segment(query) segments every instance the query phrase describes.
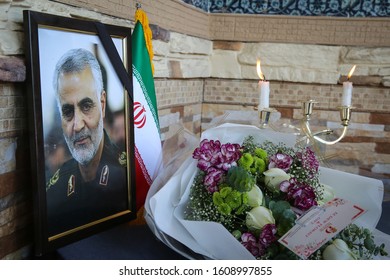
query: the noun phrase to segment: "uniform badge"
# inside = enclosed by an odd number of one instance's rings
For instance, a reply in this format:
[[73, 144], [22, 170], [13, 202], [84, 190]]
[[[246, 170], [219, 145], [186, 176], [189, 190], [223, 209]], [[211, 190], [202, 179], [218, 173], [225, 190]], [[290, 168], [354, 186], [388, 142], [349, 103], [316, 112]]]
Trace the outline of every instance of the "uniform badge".
[[47, 184], [46, 190], [50, 189], [50, 187], [56, 184], [59, 178], [59, 168], [50, 179], [48, 183]]
[[68, 188], [67, 195], [68, 197], [74, 193], [75, 191], [75, 176], [73, 175], [71, 175], [68, 181]]
[[99, 184], [102, 185], [107, 185], [109, 176], [109, 168], [106, 164], [102, 169], [101, 176], [100, 175], [100, 180]]
[[118, 160], [120, 165], [124, 167], [128, 166], [127, 165], [127, 156], [126, 152], [122, 152], [119, 156]]

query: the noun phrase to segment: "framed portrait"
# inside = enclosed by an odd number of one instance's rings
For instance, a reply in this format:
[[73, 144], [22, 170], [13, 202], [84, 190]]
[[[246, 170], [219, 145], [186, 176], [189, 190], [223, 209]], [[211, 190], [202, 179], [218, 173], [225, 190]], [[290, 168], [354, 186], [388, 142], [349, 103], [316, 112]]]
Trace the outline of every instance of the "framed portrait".
[[[36, 256], [42, 256], [61, 247], [136, 217], [135, 198], [134, 144], [131, 57], [131, 32], [130, 28], [103, 24], [88, 20], [63, 17], [25, 10], [24, 14], [29, 118], [31, 157], [31, 172], [34, 191], [35, 251]], [[118, 73], [118, 69], [125, 69], [127, 76], [126, 82]], [[104, 35], [109, 38], [109, 45], [102, 43]]]

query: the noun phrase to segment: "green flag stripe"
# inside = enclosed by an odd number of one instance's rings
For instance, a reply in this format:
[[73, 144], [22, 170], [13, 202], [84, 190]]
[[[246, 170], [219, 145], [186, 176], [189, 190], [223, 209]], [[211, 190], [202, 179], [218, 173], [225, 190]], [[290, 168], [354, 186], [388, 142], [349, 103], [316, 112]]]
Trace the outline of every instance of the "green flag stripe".
[[155, 119], [156, 124], [159, 126], [157, 111], [157, 104], [155, 90], [154, 86], [154, 82], [150, 60], [145, 41], [143, 28], [142, 24], [138, 21], [135, 26], [132, 36], [132, 55], [133, 73], [136, 78], [139, 82], [144, 92], [145, 97], [148, 101], [150, 109]]
[[144, 83], [143, 78], [138, 71], [138, 70], [133, 64], [133, 75], [137, 80], [138, 81], [143, 92], [146, 93], [144, 96], [148, 103], [148, 107], [149, 107], [154, 119], [157, 129], [160, 135], [160, 129], [158, 116], [154, 106], [147, 88]]

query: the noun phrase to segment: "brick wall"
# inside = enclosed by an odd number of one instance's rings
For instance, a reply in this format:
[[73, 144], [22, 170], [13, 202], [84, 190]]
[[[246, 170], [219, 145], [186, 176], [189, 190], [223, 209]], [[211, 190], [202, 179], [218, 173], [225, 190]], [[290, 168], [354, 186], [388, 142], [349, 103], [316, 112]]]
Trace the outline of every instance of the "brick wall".
[[160, 126], [163, 140], [170, 138], [176, 131], [178, 122], [189, 131], [199, 135], [201, 128], [201, 121], [202, 107], [204, 80], [202, 79], [155, 79], [155, 86], [159, 110]]
[[[336, 145], [323, 147], [324, 155], [327, 159], [325, 164], [337, 169], [389, 181], [390, 177], [390, 122], [390, 89], [379, 86], [355, 86], [353, 90], [353, 106], [356, 107], [352, 112], [350, 127], [346, 138]], [[292, 125], [299, 128], [299, 121], [302, 117], [301, 101], [313, 99], [319, 102], [315, 106], [312, 118], [313, 130], [321, 130], [327, 128], [333, 129], [338, 136], [341, 132], [340, 115], [337, 109], [341, 102], [342, 85], [302, 84], [298, 83], [276, 82], [271, 81], [270, 106], [279, 111], [281, 118], [273, 123], [272, 128], [281, 131], [286, 131], [286, 125]], [[215, 79], [206, 79], [202, 115], [202, 128], [206, 128], [209, 122], [227, 112], [233, 116], [232, 121], [238, 121], [256, 125], [256, 121], [252, 121], [256, 118], [255, 109], [258, 103], [259, 96], [256, 82], [247, 80]], [[243, 112], [254, 112], [250, 121], [238, 117]], [[298, 132], [290, 128], [289, 132]]]
[[[23, 51], [22, 9], [32, 9], [65, 16], [84, 17], [129, 27], [134, 16], [134, 1], [126, 0], [101, 0], [57, 1], [39, 0], [35, 1], [5, 0], [0, 5], [0, 181], [0, 259], [18, 259], [31, 257], [32, 237], [32, 215], [29, 152], [29, 134], [27, 128], [27, 109], [25, 89], [25, 69]], [[238, 50], [240, 42], [259, 41], [270, 42], [335, 44], [361, 46], [390, 46], [389, 21], [385, 19], [370, 19], [298, 18], [239, 16], [215, 14], [211, 16], [177, 0], [165, 1], [140, 1], [149, 17], [150, 23], [165, 30], [213, 40], [234, 41], [230, 45], [232, 50]], [[183, 54], [176, 53], [169, 58], [172, 66], [171, 76], [166, 78], [160, 77], [155, 80], [161, 126], [164, 140], [176, 134], [177, 123], [182, 123], [187, 130], [198, 134], [218, 117], [227, 112], [238, 115], [253, 111], [258, 101], [258, 97], [255, 79], [212, 79], [208, 77], [197, 77], [183, 78], [182, 70], [178, 57]], [[329, 151], [329, 155], [337, 154], [337, 158], [329, 158], [332, 165], [350, 172], [379, 177], [389, 180], [390, 159], [389, 142], [390, 121], [389, 104], [390, 97], [389, 88], [368, 81], [354, 87], [354, 104], [357, 108], [352, 115], [353, 127], [344, 141]], [[338, 125], [338, 114], [334, 109], [339, 102], [341, 90], [340, 85], [308, 84], [277, 81], [271, 83], [271, 103], [281, 114], [283, 120], [290, 119], [295, 126], [300, 116], [300, 109], [296, 102], [303, 97], [312, 96], [320, 100], [314, 117], [319, 119], [316, 126]], [[190, 53], [188, 57], [199, 57]], [[266, 23], [273, 23], [265, 28]], [[163, 38], [169, 40], [169, 35]]]

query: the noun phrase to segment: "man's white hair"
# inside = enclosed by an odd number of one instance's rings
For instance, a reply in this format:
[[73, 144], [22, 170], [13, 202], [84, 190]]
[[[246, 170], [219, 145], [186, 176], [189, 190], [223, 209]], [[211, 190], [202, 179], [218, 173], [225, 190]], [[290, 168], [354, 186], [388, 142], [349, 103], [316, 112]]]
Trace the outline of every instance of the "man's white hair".
[[60, 59], [57, 63], [55, 68], [53, 80], [53, 86], [55, 93], [57, 101], [59, 107], [59, 101], [58, 82], [60, 74], [65, 73], [79, 73], [89, 67], [91, 69], [95, 84], [97, 97], [100, 103], [102, 91], [104, 90], [103, 85], [103, 79], [101, 69], [99, 63], [96, 58], [91, 52], [87, 50], [82, 48], [72, 49], [66, 52]]

